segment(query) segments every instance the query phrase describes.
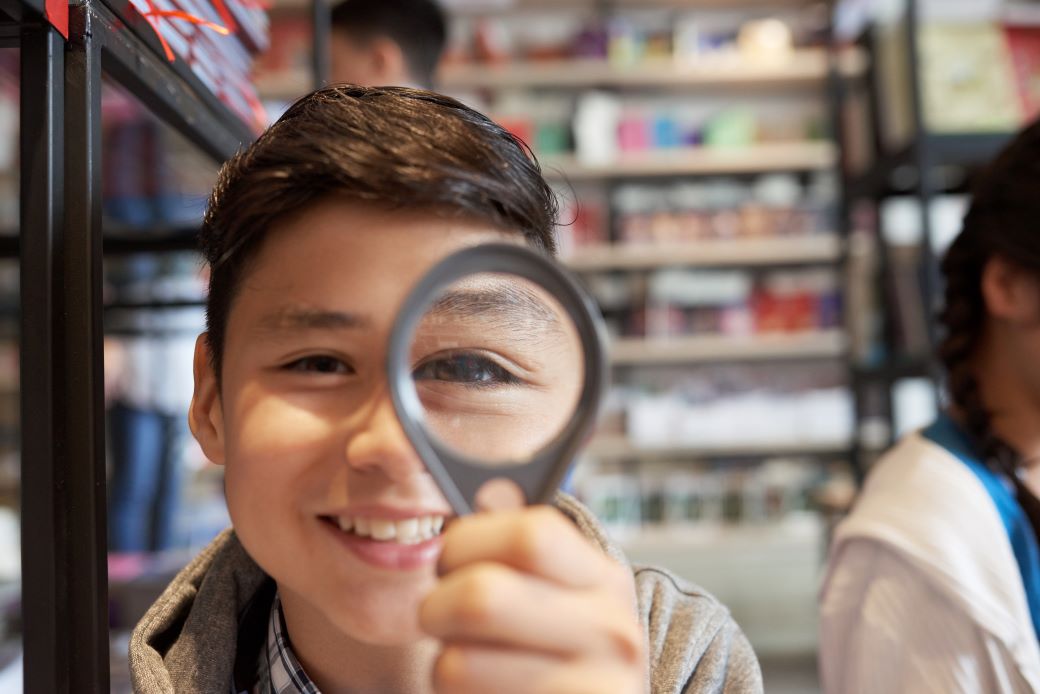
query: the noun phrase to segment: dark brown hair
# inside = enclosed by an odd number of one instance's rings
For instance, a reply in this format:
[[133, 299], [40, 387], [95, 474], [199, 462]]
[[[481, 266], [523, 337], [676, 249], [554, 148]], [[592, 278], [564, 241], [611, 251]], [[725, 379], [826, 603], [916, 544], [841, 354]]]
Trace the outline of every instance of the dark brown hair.
[[374, 88], [339, 86], [322, 89], [299, 100], [253, 144], [224, 164], [210, 199], [200, 234], [201, 249], [210, 268], [207, 320], [208, 339], [215, 371], [220, 378], [228, 312], [243, 275], [273, 222], [328, 194], [342, 194], [361, 201], [413, 210], [420, 209], [483, 221], [499, 229], [522, 234], [531, 245], [550, 254], [555, 253], [554, 230], [559, 207], [532, 153], [522, 142], [483, 115], [453, 99], [427, 91], [395, 87]]
[[331, 10], [331, 22], [333, 30], [342, 32], [356, 41], [363, 43], [382, 37], [388, 38], [399, 46], [404, 56], [411, 77], [420, 85], [429, 87], [446, 42], [446, 23], [443, 11], [435, 0], [343, 0]]
[[981, 398], [978, 379], [971, 362], [986, 323], [987, 311], [982, 291], [983, 270], [992, 257], [1001, 257], [1040, 278], [1040, 124], [1039, 120], [1021, 132], [998, 156], [980, 176], [974, 188], [972, 201], [961, 232], [949, 249], [942, 263], [942, 271], [945, 281], [945, 305], [940, 317], [946, 334], [940, 346], [939, 354], [946, 371], [949, 396], [977, 450], [987, 465], [1004, 475], [1014, 484], [1018, 501], [1040, 538], [1040, 502], [1019, 477], [1018, 469], [1022, 463], [1021, 454], [994, 432], [991, 426], [991, 412]]

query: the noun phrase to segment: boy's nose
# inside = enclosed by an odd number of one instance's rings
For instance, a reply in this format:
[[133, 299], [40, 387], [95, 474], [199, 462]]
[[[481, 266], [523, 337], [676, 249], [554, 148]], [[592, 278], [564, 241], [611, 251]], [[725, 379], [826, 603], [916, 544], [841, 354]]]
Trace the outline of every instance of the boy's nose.
[[403, 479], [425, 469], [414, 448], [401, 427], [388, 392], [384, 391], [373, 399], [367, 408], [353, 433], [347, 441], [345, 454], [348, 465], [359, 471], [379, 469], [391, 478]]

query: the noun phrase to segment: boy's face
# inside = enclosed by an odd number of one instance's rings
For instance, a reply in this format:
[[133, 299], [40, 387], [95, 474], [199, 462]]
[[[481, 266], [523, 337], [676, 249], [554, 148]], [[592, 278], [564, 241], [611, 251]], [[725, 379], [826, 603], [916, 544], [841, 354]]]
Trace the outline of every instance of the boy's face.
[[[277, 581], [286, 610], [329, 621], [326, 626], [362, 642], [390, 645], [417, 640], [419, 603], [433, 584], [439, 543], [429, 530], [452, 511], [401, 430], [389, 397], [384, 373], [387, 338], [405, 294], [432, 264], [454, 251], [483, 242], [521, 239], [480, 224], [409, 211], [386, 211], [340, 198], [329, 198], [274, 226], [245, 274], [231, 308], [227, 324], [222, 390], [218, 397], [202, 339], [196, 357], [196, 392], [191, 414], [192, 429], [211, 461], [226, 465], [226, 496], [234, 527], [247, 552]], [[359, 522], [368, 523], [370, 533], [397, 532], [396, 541], [377, 543], [340, 530], [339, 521]]]

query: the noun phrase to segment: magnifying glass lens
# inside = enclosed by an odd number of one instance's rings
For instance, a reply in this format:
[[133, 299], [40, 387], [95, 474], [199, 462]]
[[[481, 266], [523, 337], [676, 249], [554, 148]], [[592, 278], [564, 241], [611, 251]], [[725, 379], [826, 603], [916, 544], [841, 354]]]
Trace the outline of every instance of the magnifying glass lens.
[[519, 465], [530, 460], [558, 436], [575, 415], [585, 379], [585, 368], [582, 345], [577, 328], [559, 301], [535, 282], [507, 273], [477, 273], [462, 278], [449, 285], [435, 297], [416, 326], [410, 349], [413, 382], [423, 409], [423, 425], [431, 439], [452, 452], [488, 467]]

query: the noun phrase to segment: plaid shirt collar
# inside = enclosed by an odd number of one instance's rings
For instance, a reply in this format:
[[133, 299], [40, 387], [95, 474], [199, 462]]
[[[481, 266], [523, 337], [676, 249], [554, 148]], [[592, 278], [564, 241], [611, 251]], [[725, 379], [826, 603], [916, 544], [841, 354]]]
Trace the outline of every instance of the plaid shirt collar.
[[280, 598], [276, 594], [271, 607], [266, 647], [261, 655], [258, 665], [258, 682], [253, 694], [320, 694], [320, 690], [309, 678], [293, 653], [286, 629]]

